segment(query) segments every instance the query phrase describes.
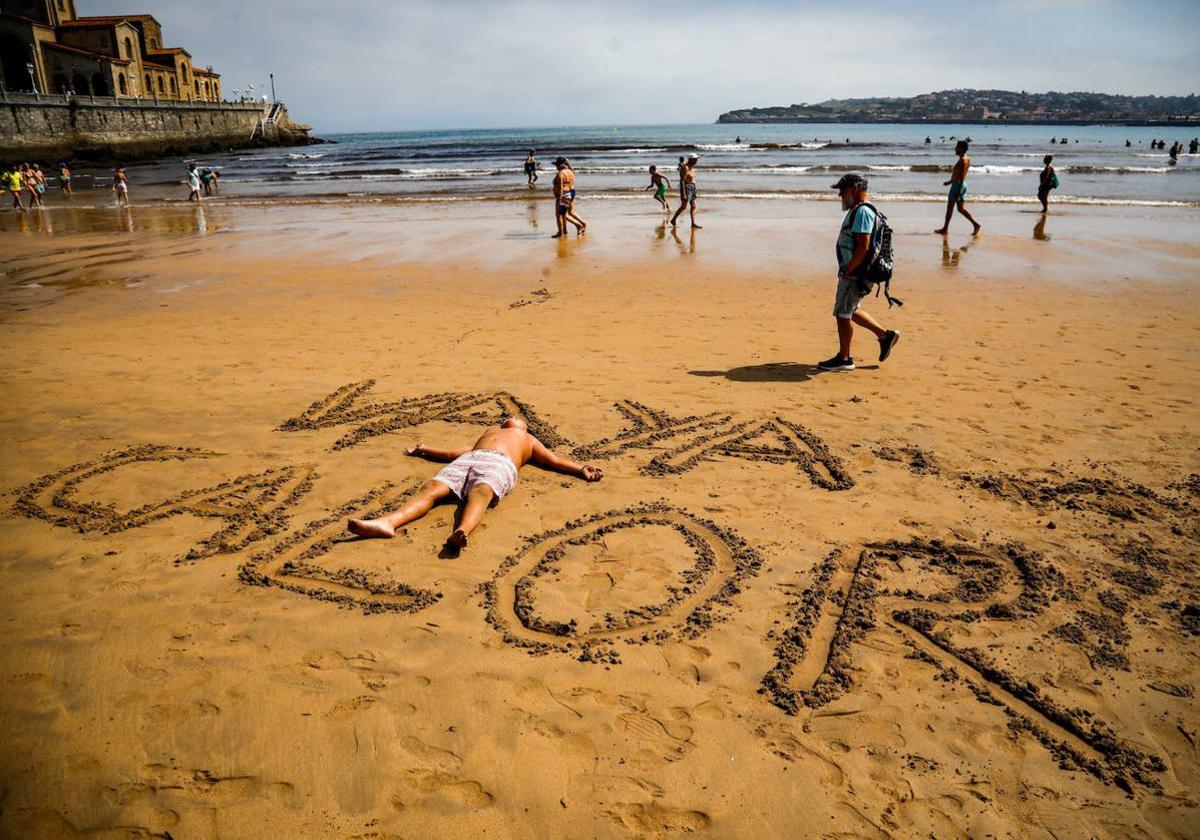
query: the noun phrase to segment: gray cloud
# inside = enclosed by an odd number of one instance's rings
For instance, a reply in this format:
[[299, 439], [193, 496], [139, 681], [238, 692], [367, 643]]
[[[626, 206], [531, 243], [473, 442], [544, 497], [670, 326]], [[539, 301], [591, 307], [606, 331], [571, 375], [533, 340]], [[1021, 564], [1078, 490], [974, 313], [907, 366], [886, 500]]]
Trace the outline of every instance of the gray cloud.
[[[842, 5], [773, 2], [664, 4], [628, 2], [582, 5], [523, 0], [507, 3], [460, 0], [412, 0], [334, 5], [316, 0], [277, 3], [270, 0], [172, 0], [152, 6], [170, 44], [187, 47], [198, 63], [221, 71], [227, 93], [275, 72], [279, 92], [297, 118], [311, 122], [321, 131], [712, 121], [722, 110], [850, 96], [903, 95], [954, 87], [997, 87], [1032, 90], [1085, 89], [1127, 93], [1181, 93], [1200, 76], [1200, 53], [1192, 44], [1200, 23], [1200, 4], [1181, 2], [1141, 3], [1065, 0], [1034, 6], [1018, 0], [949, 6], [925, 2]], [[141, 11], [138, 0], [77, 0], [83, 15]]]

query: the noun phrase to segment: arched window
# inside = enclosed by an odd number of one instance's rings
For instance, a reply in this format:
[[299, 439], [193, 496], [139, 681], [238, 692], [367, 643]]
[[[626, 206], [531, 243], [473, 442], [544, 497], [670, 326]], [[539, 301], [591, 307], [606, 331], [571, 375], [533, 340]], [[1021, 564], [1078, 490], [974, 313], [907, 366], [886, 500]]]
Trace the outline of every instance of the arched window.
[[118, 76], [118, 88], [121, 95], [127, 95], [127, 85], [126, 78], [124, 73], [120, 73]]
[[52, 81], [52, 88], [54, 93], [65, 93], [69, 87], [69, 83], [66, 75], [61, 72], [58, 72], [54, 74]]
[[195, 93], [198, 97], [199, 96], [201, 92], [200, 88], [200, 84], [198, 80], [194, 83], [195, 89]]
[[158, 49], [158, 40], [154, 37], [150, 37], [149, 41], [151, 49]]
[[163, 78], [159, 75], [157, 82], [158, 91], [160, 94], [164, 93], [164, 87]]
[[86, 95], [92, 93], [87, 78], [83, 73], [75, 72], [72, 78], [72, 87], [77, 95]]
[[171, 77], [169, 81], [170, 92], [172, 96], [176, 95], [177, 91], [175, 78]]
[[65, 12], [65, 0], [58, 0], [57, 4], [59, 12]]
[[104, 76], [99, 73], [95, 73], [92, 77], [92, 94], [99, 96], [108, 96], [108, 85]]
[[125, 53], [124, 57], [128, 59], [132, 59], [133, 57], [132, 42], [130, 38], [126, 37], [124, 40], [124, 47]]

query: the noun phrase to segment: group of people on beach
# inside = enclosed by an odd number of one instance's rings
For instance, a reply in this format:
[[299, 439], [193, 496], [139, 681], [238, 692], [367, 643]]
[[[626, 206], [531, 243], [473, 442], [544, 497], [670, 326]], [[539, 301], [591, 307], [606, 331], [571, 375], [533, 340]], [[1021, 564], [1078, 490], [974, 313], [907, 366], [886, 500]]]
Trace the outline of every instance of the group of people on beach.
[[[0, 173], [0, 187], [8, 191], [12, 201], [12, 209], [22, 212], [28, 209], [41, 208], [45, 206], [44, 197], [48, 187], [47, 178], [39, 164], [23, 163], [19, 165], [4, 165]], [[59, 188], [65, 194], [71, 194], [71, 174], [65, 163], [59, 163]], [[28, 205], [22, 200], [25, 193], [30, 197]]]
[[[395, 511], [375, 518], [355, 518], [347, 520], [347, 531], [361, 538], [393, 538], [398, 529], [425, 516], [438, 504], [451, 501], [463, 504], [457, 523], [446, 540], [446, 549], [453, 554], [465, 549], [472, 533], [487, 512], [516, 488], [520, 469], [531, 463], [545, 469], [596, 483], [604, 477], [604, 469], [556, 454], [530, 433], [526, 420], [511, 415], [487, 430], [471, 444], [447, 448], [417, 444], [405, 450], [407, 455], [446, 464]], [[838, 271], [833, 309], [839, 342], [838, 353], [816, 365], [821, 371], [848, 371], [856, 369], [851, 349], [855, 325], [870, 331], [879, 343], [878, 362], [886, 362], [900, 339], [899, 331], [884, 327], [860, 306], [871, 288], [862, 275], [871, 258], [883, 217], [869, 201], [867, 178], [850, 172], [833, 184], [845, 214], [836, 243]], [[556, 159], [555, 195], [560, 219], [571, 217], [574, 175], [565, 157]], [[682, 204], [675, 216], [695, 200], [694, 175], [692, 171], [698, 158], [694, 156], [680, 162]], [[651, 168], [652, 185], [661, 203], [670, 182]], [[561, 221], [558, 236], [564, 235], [565, 223]], [[964, 179], [969, 160], [961, 172]]]
[[[12, 201], [12, 209], [19, 211], [45, 207], [44, 197], [48, 187], [47, 176], [38, 164], [23, 163], [19, 165], [4, 165], [0, 172], [0, 188], [7, 190]], [[188, 163], [186, 175], [189, 188], [188, 201], [201, 201], [201, 195], [210, 196], [218, 192], [219, 171], [211, 167], [198, 168], [196, 163]], [[118, 206], [129, 206], [129, 182], [124, 166], [119, 165], [114, 168], [111, 184], [111, 188]], [[73, 194], [73, 177], [67, 162], [60, 162], [58, 166], [58, 187], [65, 196]], [[23, 201], [26, 193], [29, 197], [28, 205]]]

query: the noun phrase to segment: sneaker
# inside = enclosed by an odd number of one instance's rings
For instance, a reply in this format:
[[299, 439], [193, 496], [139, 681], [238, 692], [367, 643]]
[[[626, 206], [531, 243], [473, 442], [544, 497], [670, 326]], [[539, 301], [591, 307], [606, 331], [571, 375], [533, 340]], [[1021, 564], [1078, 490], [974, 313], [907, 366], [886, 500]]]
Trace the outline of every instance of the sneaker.
[[847, 371], [854, 370], [855, 366], [852, 357], [843, 358], [836, 355], [830, 359], [819, 362], [817, 366], [820, 370], [827, 371]]
[[884, 362], [888, 357], [894, 347], [898, 342], [900, 335], [897, 331], [892, 330], [888, 330], [883, 338], [879, 338], [880, 348], [879, 362]]

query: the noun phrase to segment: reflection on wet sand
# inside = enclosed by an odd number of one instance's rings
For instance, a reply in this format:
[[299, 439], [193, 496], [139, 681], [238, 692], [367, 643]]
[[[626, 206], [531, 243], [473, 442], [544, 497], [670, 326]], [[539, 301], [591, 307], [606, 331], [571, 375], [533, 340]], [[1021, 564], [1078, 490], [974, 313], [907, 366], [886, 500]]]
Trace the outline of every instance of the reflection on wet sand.
[[1047, 219], [1047, 214], [1042, 214], [1036, 223], [1033, 229], [1033, 238], [1040, 241], [1049, 241], [1051, 237], [1045, 230]]
[[687, 245], [679, 235], [677, 228], [672, 227], [670, 232], [672, 237], [678, 245], [681, 254], [691, 255], [696, 253], [696, 231], [694, 227], [690, 229]]
[[227, 208], [209, 208], [194, 204], [189, 207], [157, 206], [140, 206], [134, 205], [119, 207], [110, 205], [94, 206], [61, 206], [43, 209], [32, 213], [0, 213], [0, 233], [14, 232], [49, 235], [60, 233], [78, 234], [131, 232], [170, 234], [208, 234], [227, 228], [226, 219], [231, 211]]
[[959, 265], [961, 259], [967, 252], [972, 245], [969, 243], [957, 248], [951, 248], [947, 239], [943, 239], [942, 244], [942, 264], [944, 268], [951, 269], [956, 269]]

